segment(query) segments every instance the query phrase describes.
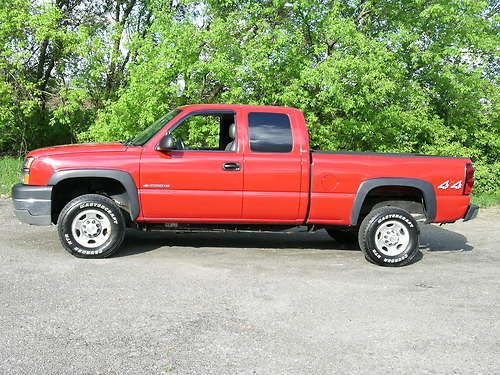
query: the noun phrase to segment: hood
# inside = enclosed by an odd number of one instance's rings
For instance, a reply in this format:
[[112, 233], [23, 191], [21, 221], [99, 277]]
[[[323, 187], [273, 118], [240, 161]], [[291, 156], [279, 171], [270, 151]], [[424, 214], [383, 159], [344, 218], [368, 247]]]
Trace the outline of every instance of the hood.
[[124, 151], [128, 148], [126, 146], [120, 143], [89, 143], [87, 144], [82, 144], [60, 145], [37, 149], [32, 151], [28, 153], [27, 157], [36, 157], [53, 155], [68, 154], [78, 153], [99, 152], [113, 152]]

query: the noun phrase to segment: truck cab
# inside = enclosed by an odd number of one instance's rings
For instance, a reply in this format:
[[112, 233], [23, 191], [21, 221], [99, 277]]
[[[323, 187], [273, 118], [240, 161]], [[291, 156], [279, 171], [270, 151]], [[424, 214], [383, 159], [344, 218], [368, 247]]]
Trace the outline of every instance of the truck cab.
[[139, 195], [142, 203], [142, 215], [139, 220], [150, 222], [197, 222], [287, 224], [304, 224], [308, 202], [310, 154], [305, 126], [297, 126], [300, 122], [304, 123], [302, 114], [294, 109], [275, 107], [260, 107], [256, 110], [249, 106], [230, 107], [220, 106], [186, 106], [166, 127], [141, 145], [131, 141], [131, 147], [142, 147]]

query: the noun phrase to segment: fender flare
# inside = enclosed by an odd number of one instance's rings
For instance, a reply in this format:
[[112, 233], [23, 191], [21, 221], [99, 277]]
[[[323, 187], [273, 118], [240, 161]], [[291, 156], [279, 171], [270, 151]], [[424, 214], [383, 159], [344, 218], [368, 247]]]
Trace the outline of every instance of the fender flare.
[[53, 173], [48, 182], [48, 185], [55, 185], [64, 180], [75, 178], [84, 178], [88, 177], [97, 178], [101, 177], [104, 178], [113, 179], [119, 182], [124, 186], [129, 202], [130, 216], [133, 222], [136, 219], [140, 212], [140, 208], [137, 187], [132, 177], [128, 172], [119, 170], [109, 169], [75, 169], [73, 170], [64, 170]]
[[432, 184], [423, 180], [411, 178], [377, 178], [373, 179], [369, 179], [362, 182], [359, 187], [355, 198], [351, 213], [350, 220], [351, 225], [357, 225], [362, 206], [368, 193], [375, 188], [390, 186], [402, 186], [416, 188], [422, 192], [424, 200], [426, 219], [427, 217], [426, 223], [429, 223], [433, 221], [436, 215], [436, 198], [434, 188]]

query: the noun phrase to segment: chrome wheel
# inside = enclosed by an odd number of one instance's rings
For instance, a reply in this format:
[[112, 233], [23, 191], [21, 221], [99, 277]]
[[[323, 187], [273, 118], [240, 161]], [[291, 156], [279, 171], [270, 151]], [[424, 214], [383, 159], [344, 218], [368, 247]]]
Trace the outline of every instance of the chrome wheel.
[[400, 222], [395, 220], [391, 220], [383, 223], [381, 226], [377, 228], [375, 235], [375, 244], [378, 251], [387, 256], [396, 256], [405, 251], [410, 242], [410, 234], [406, 226]]
[[74, 239], [82, 246], [89, 248], [96, 248], [104, 244], [109, 239], [111, 232], [111, 223], [107, 216], [103, 212], [93, 209], [89, 209], [81, 212], [73, 219], [71, 228]]

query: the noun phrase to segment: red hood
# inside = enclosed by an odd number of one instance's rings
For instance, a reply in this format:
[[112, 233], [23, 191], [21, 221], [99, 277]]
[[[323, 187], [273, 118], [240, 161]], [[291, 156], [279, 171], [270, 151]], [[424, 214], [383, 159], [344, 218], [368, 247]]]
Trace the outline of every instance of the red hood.
[[62, 145], [43, 148], [37, 149], [29, 152], [27, 156], [32, 157], [46, 156], [50, 155], [63, 154], [84, 153], [91, 152], [102, 152], [125, 151], [127, 147], [120, 143], [89, 143], [87, 144], [82, 144]]

